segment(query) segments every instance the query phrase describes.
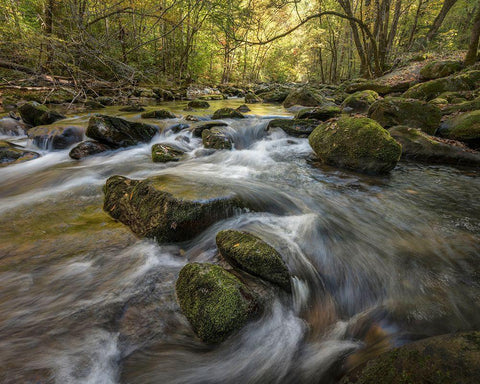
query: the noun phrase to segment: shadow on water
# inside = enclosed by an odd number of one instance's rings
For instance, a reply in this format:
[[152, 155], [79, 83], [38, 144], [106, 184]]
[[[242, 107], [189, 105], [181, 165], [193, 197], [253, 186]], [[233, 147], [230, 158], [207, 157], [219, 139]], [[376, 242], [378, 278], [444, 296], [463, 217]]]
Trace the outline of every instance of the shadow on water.
[[[310, 160], [311, 150], [306, 139], [288, 138], [282, 131], [264, 132], [269, 116], [289, 115], [277, 106], [255, 105], [247, 120], [228, 121], [227, 132], [236, 144], [233, 151], [208, 152], [190, 132], [174, 133], [165, 128], [151, 143], [75, 162], [68, 157], [68, 151], [46, 152], [37, 160], [0, 169], [0, 226], [0, 356], [3, 364], [0, 374], [1, 382], [112, 383], [242, 383], [335, 382], [342, 371], [344, 358], [355, 350], [354, 365], [390, 347], [430, 335], [476, 328], [480, 326], [480, 240], [479, 171], [402, 163], [387, 177], [373, 178], [317, 165]], [[187, 261], [219, 262], [214, 239], [218, 230], [236, 228], [255, 233], [280, 251], [293, 275], [293, 296], [273, 299], [264, 314], [218, 347], [205, 345], [197, 339], [176, 304], [174, 286], [179, 271]], [[226, 186], [256, 205], [257, 212], [246, 212], [213, 225], [189, 243], [166, 245], [136, 238], [127, 227], [110, 219], [102, 210], [102, 187], [107, 177], [117, 174], [137, 179], [157, 175], [180, 176], [194, 185]], [[179, 163], [157, 164], [151, 161], [150, 148], [153, 143], [170, 142], [178, 144], [180, 135], [189, 138], [180, 144], [187, 152], [187, 158]], [[239, 106], [240, 100], [212, 102], [212, 108], [201, 114], [210, 115], [218, 106]], [[169, 103], [165, 106], [182, 115], [186, 103]], [[86, 124], [89, 116], [79, 115], [70, 119], [77, 124]], [[180, 118], [157, 123], [169, 126], [186, 122]], [[140, 119], [139, 114], [122, 114], [127, 118]], [[25, 137], [17, 141], [32, 147]], [[101, 112], [118, 114], [117, 108]]]

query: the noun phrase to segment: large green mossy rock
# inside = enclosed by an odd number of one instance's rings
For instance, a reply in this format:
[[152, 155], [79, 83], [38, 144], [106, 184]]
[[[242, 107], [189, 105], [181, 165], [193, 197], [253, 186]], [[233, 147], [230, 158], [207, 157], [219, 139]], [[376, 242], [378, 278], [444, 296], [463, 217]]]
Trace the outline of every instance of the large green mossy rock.
[[215, 111], [211, 118], [214, 120], [228, 118], [232, 119], [237, 118], [245, 118], [245, 116], [241, 113], [232, 108], [222, 108], [216, 111]]
[[283, 103], [290, 93], [292, 91], [288, 88], [276, 88], [265, 92], [259, 93], [258, 94], [265, 103]]
[[151, 125], [136, 122], [132, 122], [116, 117], [101, 115], [97, 115], [90, 118], [86, 132], [86, 136], [105, 144], [114, 148], [133, 146], [142, 143], [146, 143], [150, 141], [157, 132], [157, 128]]
[[171, 162], [175, 162], [181, 160], [185, 153], [186, 152], [179, 148], [174, 145], [165, 143], [160, 143], [152, 146], [151, 150], [152, 154], [152, 158], [153, 162], [158, 162], [162, 163]]
[[383, 127], [387, 129], [397, 125], [405, 125], [421, 129], [428, 134], [434, 134], [440, 125], [441, 117], [441, 110], [435, 105], [429, 104], [418, 100], [410, 99], [406, 99], [398, 97], [392, 97], [379, 100], [372, 104], [368, 111], [368, 117], [378, 122]]
[[440, 78], [448, 76], [458, 72], [463, 69], [463, 63], [456, 61], [435, 61], [429, 63], [423, 67], [420, 71], [420, 76], [421, 80], [431, 80]]
[[235, 331], [243, 327], [258, 311], [258, 305], [254, 294], [234, 275], [217, 265], [210, 264], [190, 263], [181, 269], [175, 288], [178, 302], [183, 313], [189, 321], [197, 335], [204, 341], [210, 343], [216, 343], [224, 340]]
[[324, 95], [319, 91], [310, 87], [306, 86], [298, 89], [292, 90], [284, 101], [283, 106], [287, 108], [297, 105], [308, 107], [312, 107], [319, 106], [323, 104], [327, 101]]
[[11, 143], [10, 142], [1, 140], [0, 143], [0, 167], [3, 167], [9, 165], [21, 163], [41, 157], [38, 153], [31, 151], [26, 150], [22, 147]]
[[287, 267], [280, 254], [272, 247], [259, 238], [247, 232], [232, 230], [225, 230], [218, 233], [216, 237], [216, 243], [222, 257], [227, 261], [235, 268], [245, 271], [264, 280], [268, 281], [279, 286], [288, 292], [291, 292], [291, 286], [290, 275]]
[[445, 115], [451, 114], [459, 112], [466, 112], [480, 110], [480, 97], [477, 97], [476, 99], [459, 103], [458, 104], [450, 105], [442, 109], [442, 114]]
[[449, 139], [461, 141], [475, 149], [480, 148], [480, 110], [471, 112], [464, 113], [443, 123], [439, 131], [439, 136]]
[[55, 150], [67, 148], [76, 143], [82, 141], [84, 133], [84, 128], [78, 126], [60, 125], [54, 124], [56, 125], [38, 126], [30, 129], [27, 134], [29, 139], [38, 147], [44, 149], [51, 149]]
[[53, 111], [49, 109], [44, 105], [40, 104], [36, 102], [28, 102], [21, 106], [18, 110], [23, 121], [27, 124], [33, 126], [46, 125], [54, 123], [54, 122], [65, 118], [65, 116], [57, 112]]
[[308, 119], [272, 119], [269, 123], [266, 129], [267, 130], [278, 128], [282, 129], [286, 134], [297, 137], [308, 137], [318, 125], [320, 121]]
[[202, 137], [202, 134], [204, 130], [209, 129], [216, 127], [223, 127], [228, 126], [228, 124], [224, 122], [220, 121], [211, 121], [207, 122], [203, 122], [195, 124], [192, 129], [192, 133], [194, 137]]
[[141, 180], [135, 180], [120, 176], [113, 176], [108, 179], [104, 188], [105, 197], [104, 202], [104, 210], [114, 218], [129, 226], [133, 232], [142, 237], [155, 238], [159, 243], [166, 242], [178, 242], [188, 240], [193, 238], [215, 222], [230, 217], [243, 208], [248, 208], [248, 204], [238, 197], [236, 193], [225, 187], [191, 181], [181, 177], [170, 175], [164, 175]]
[[387, 173], [394, 168], [401, 156], [401, 146], [390, 135], [387, 130], [383, 129], [376, 121], [366, 118], [343, 117], [337, 121], [324, 123], [317, 127], [309, 137], [309, 142], [317, 157], [323, 163], [366, 173], [375, 174]]
[[476, 384], [480, 382], [480, 332], [465, 333], [437, 336], [418, 341], [387, 352], [373, 359], [350, 373], [341, 380], [341, 384], [370, 384], [374, 383], [391, 384], [422, 384], [426, 383], [445, 384]]
[[390, 129], [389, 132], [394, 139], [402, 145], [402, 158], [429, 163], [434, 163], [458, 165], [467, 165], [480, 166], [480, 153], [469, 149], [459, 143], [454, 143], [439, 139], [429, 135], [417, 129], [404, 126], [398, 126]]
[[229, 136], [224, 129], [220, 128], [214, 128], [216, 127], [210, 129], [206, 129], [202, 131], [202, 141], [205, 148], [209, 148], [219, 150], [231, 150], [233, 147], [233, 141]]
[[417, 84], [406, 91], [402, 96], [406, 98], [412, 98], [426, 100], [431, 100], [439, 96], [445, 92], [457, 92], [474, 90], [480, 86], [480, 70], [471, 70], [446, 77], [428, 81], [428, 82]]
[[159, 109], [161, 110], [156, 110], [142, 113], [140, 117], [147, 119], [171, 119], [176, 118], [176, 115], [169, 111], [164, 109]]
[[341, 114], [341, 108], [337, 106], [331, 105], [327, 105], [318, 107], [310, 108], [305, 108], [298, 111], [295, 117], [297, 119], [313, 119], [323, 121], [337, 116]]
[[370, 90], [366, 90], [362, 91], [359, 91], [352, 94], [347, 97], [342, 104], [342, 109], [348, 109], [352, 112], [356, 113], [360, 113], [367, 112], [370, 106], [380, 97], [378, 93], [374, 91]]

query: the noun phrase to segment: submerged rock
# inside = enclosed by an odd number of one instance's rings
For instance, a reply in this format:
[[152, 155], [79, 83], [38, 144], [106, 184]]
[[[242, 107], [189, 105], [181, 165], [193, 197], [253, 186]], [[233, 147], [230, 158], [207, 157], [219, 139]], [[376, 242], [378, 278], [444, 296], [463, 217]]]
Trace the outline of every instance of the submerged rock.
[[439, 131], [439, 136], [449, 139], [461, 141], [475, 149], [480, 148], [480, 110], [476, 111], [464, 113], [443, 123]]
[[40, 104], [36, 102], [28, 102], [21, 106], [18, 110], [24, 122], [32, 126], [45, 125], [51, 124], [57, 121], [65, 118], [65, 116], [57, 112], [53, 111], [49, 109], [44, 105]]
[[40, 126], [32, 128], [28, 131], [28, 136], [33, 142], [37, 146], [42, 149], [65, 149], [76, 143], [82, 141], [84, 133], [83, 127], [74, 126], [56, 125], [51, 125], [49, 126]]
[[245, 113], [251, 111], [251, 110], [246, 104], [244, 104], [240, 106], [236, 109], [238, 112]]
[[377, 174], [387, 173], [394, 168], [401, 156], [401, 146], [391, 137], [389, 133], [373, 120], [366, 118], [343, 117], [337, 121], [324, 123], [317, 127], [309, 137], [309, 142], [319, 160], [326, 164], [333, 165], [366, 173]]
[[420, 71], [420, 80], [431, 80], [448, 76], [458, 72], [463, 69], [463, 63], [456, 61], [435, 61], [429, 63], [423, 67]]
[[17, 118], [7, 117], [5, 117], [0, 119], [0, 134], [5, 135], [23, 135], [26, 133], [28, 126], [20, 120], [15, 119]]
[[298, 111], [295, 117], [297, 119], [313, 119], [323, 121], [337, 116], [341, 114], [341, 109], [337, 106], [333, 106], [327, 105], [329, 106], [324, 106], [312, 108], [305, 108]]
[[142, 237], [154, 238], [160, 243], [185, 241], [193, 238], [215, 222], [234, 215], [238, 209], [247, 208], [248, 204], [239, 198], [237, 194], [227, 188], [204, 183], [194, 182], [181, 177], [169, 175], [164, 175], [143, 180], [134, 180], [119, 176], [113, 176], [108, 179], [104, 188], [105, 195], [104, 210], [114, 218], [129, 226], [133, 232]]
[[159, 109], [161, 110], [156, 110], [148, 112], [142, 113], [141, 117], [143, 118], [162, 119], [171, 119], [176, 118], [176, 115], [169, 111], [164, 109]]
[[101, 143], [97, 141], [83, 141], [77, 145], [70, 151], [69, 156], [73, 159], [78, 160], [94, 155], [102, 153], [108, 151], [113, 150], [113, 148], [105, 144]]
[[319, 124], [319, 121], [315, 120], [307, 119], [272, 119], [269, 123], [266, 129], [268, 130], [278, 128], [282, 129], [286, 134], [297, 137], [308, 137]]
[[35, 152], [26, 150], [22, 147], [11, 143], [10, 142], [1, 140], [0, 143], [0, 167], [24, 162], [38, 158], [40, 155]]
[[231, 150], [233, 147], [233, 143], [232, 139], [228, 136], [224, 130], [220, 128], [213, 128], [209, 129], [202, 130], [202, 141], [205, 148], [210, 148], [220, 150], [226, 149], [227, 150]]
[[351, 112], [358, 113], [362, 113], [367, 112], [370, 107], [374, 102], [380, 98], [379, 94], [377, 92], [370, 90], [366, 90], [362, 91], [359, 91], [347, 97], [342, 104], [343, 110], [348, 108]]
[[86, 136], [103, 143], [114, 148], [133, 146], [142, 143], [149, 142], [157, 132], [157, 128], [151, 125], [136, 122], [132, 122], [116, 117], [102, 115], [98, 115], [90, 118], [86, 132]]
[[326, 99], [324, 95], [319, 91], [310, 87], [306, 86], [298, 89], [292, 90], [282, 104], [285, 108], [289, 108], [295, 105], [298, 105], [308, 107], [312, 107], [319, 106], [325, 103]]
[[178, 161], [182, 158], [185, 153], [183, 150], [173, 145], [164, 143], [162, 143], [153, 145], [151, 149], [152, 153], [152, 158], [153, 162], [162, 162], [162, 163], [174, 161]]
[[441, 112], [438, 106], [412, 99], [406, 99], [398, 97], [390, 97], [374, 102], [368, 111], [368, 117], [376, 121], [385, 128], [389, 128], [398, 125], [405, 125], [418, 128], [429, 134], [434, 134], [440, 125], [441, 116]]
[[216, 343], [225, 340], [230, 334], [244, 326], [258, 311], [258, 305], [254, 294], [234, 275], [217, 265], [210, 264], [190, 263], [181, 269], [175, 288], [178, 302], [183, 313], [191, 324], [196, 334], [204, 341], [210, 343]]
[[213, 113], [212, 118], [214, 120], [226, 118], [232, 118], [230, 119], [237, 118], [245, 118], [245, 116], [241, 113], [231, 108], [222, 108], [218, 110]]
[[424, 383], [447, 384], [455, 383], [474, 384], [480, 382], [480, 332], [465, 333], [436, 336], [402, 346], [391, 350], [369, 361], [365, 364], [354, 370], [341, 380], [341, 384], [355, 384], [380, 383], [385, 384]]
[[127, 105], [129, 106], [125, 106], [119, 109], [119, 111], [126, 112], [144, 112], [145, 110], [146, 109], [142, 106], [138, 105]]
[[206, 109], [210, 107], [210, 105], [207, 101], [201, 100], [193, 100], [188, 103], [188, 108]]
[[402, 158], [431, 163], [436, 163], [460, 165], [480, 165], [480, 153], [470, 150], [459, 143], [450, 142], [446, 140], [442, 140], [427, 134], [417, 129], [404, 126], [398, 126], [390, 129], [389, 132], [394, 139], [402, 145]]
[[291, 287], [290, 274], [287, 267], [280, 254], [272, 247], [259, 238], [249, 233], [235, 230], [225, 230], [218, 233], [216, 237], [216, 243], [222, 257], [234, 267], [277, 285], [290, 293]]

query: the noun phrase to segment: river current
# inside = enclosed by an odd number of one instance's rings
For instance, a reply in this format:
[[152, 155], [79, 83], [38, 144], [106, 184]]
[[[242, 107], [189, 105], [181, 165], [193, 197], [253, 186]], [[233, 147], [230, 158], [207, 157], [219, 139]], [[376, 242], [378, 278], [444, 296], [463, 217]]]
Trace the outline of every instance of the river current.
[[[335, 383], [344, 371], [389, 348], [432, 335], [480, 328], [480, 170], [402, 162], [387, 176], [372, 177], [317, 164], [307, 139], [292, 138], [281, 131], [265, 132], [269, 118], [292, 116], [279, 105], [253, 105], [245, 120], [226, 120], [235, 142], [234, 151], [205, 152], [200, 139], [167, 130], [155, 136], [151, 143], [77, 161], [68, 158], [68, 150], [54, 151], [39, 150], [24, 137], [7, 138], [42, 153], [38, 159], [0, 169], [0, 362], [0, 383], [146, 383]], [[218, 346], [208, 346], [198, 340], [176, 304], [174, 286], [179, 271], [188, 261], [218, 262], [215, 240], [216, 232], [230, 228], [250, 231], [274, 246], [282, 255], [294, 278], [293, 296], [276, 298], [262, 316]], [[139, 179], [161, 174], [178, 175], [203, 183], [226, 185], [248, 195], [265, 208], [263, 212], [249, 212], [218, 222], [187, 243], [163, 244], [135, 237], [127, 227], [114, 221], [102, 210], [104, 182], [113, 174]], [[185, 161], [161, 164], [151, 162], [151, 145], [171, 141], [189, 151]], [[206, 117], [219, 107], [241, 105], [239, 100], [214, 101], [206, 112], [183, 112], [186, 102], [166, 103], [161, 106], [181, 115], [193, 114]], [[119, 112], [115, 106], [101, 112], [140, 121], [140, 114]], [[89, 114], [69, 115], [67, 123], [86, 126]], [[147, 120], [165, 127], [186, 122], [182, 118], [163, 121]]]

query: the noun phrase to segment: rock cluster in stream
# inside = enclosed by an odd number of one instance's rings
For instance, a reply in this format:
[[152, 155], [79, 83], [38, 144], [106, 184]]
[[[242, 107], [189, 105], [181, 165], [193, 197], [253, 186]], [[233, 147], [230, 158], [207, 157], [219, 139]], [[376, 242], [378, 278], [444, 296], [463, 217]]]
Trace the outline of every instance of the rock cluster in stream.
[[236, 230], [228, 230], [217, 233], [216, 241], [220, 256], [225, 262], [229, 263], [228, 270], [218, 265], [203, 263], [189, 263], [180, 271], [176, 286], [176, 295], [182, 311], [191, 324], [196, 334], [204, 341], [208, 343], [221, 342], [234, 332], [240, 329], [249, 321], [255, 318], [262, 310], [267, 302], [268, 295], [266, 289], [275, 294], [277, 286], [288, 292], [291, 290], [291, 279], [289, 271], [280, 254], [272, 247], [259, 238], [250, 233]]

